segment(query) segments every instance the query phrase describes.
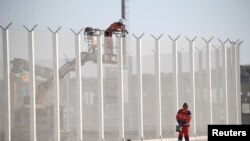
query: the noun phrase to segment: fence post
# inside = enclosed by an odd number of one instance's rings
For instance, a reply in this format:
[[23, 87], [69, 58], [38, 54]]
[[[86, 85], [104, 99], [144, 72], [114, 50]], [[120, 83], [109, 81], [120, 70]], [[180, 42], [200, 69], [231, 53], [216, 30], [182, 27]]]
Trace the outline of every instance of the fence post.
[[193, 96], [193, 122], [194, 124], [193, 129], [195, 137], [196, 135], [196, 94], [195, 87], [196, 89], [195, 80], [195, 75], [194, 60], [194, 42], [197, 37], [196, 35], [192, 40], [187, 37], [186, 38], [189, 42], [189, 52], [190, 62], [190, 66], [191, 82], [191, 89]]
[[226, 124], [229, 124], [228, 109], [228, 77], [227, 64], [228, 66], [227, 59], [227, 51], [226, 42], [229, 40], [224, 41], [224, 42], [219, 39], [217, 40], [221, 43], [222, 49], [222, 63], [224, 78], [224, 83], [225, 97], [226, 113]]
[[[240, 71], [241, 73], [240, 68], [240, 46], [243, 42], [244, 41], [240, 41], [240, 42], [236, 44], [236, 58], [237, 62], [236, 60], [237, 66], [236, 64], [237, 70], [237, 74], [235, 74], [239, 77], [237, 77], [237, 81], [238, 87], [237, 86], [238, 100], [239, 105], [238, 107], [238, 111], [241, 111], [241, 104], [240, 106], [241, 102], [241, 88], [240, 83], [241, 85], [240, 78]], [[241, 119], [240, 121], [241, 117], [241, 113], [239, 113], [238, 118], [239, 119], [238, 124], [241, 124]]]
[[124, 130], [124, 97], [123, 80], [123, 62], [124, 64], [123, 59], [123, 38], [121, 37], [117, 37], [118, 51], [118, 68], [119, 82], [118, 80], [119, 86], [119, 111], [118, 109], [119, 113], [119, 140], [121, 141], [125, 141]]
[[209, 96], [209, 100], [210, 114], [210, 124], [213, 124], [213, 113], [212, 98], [212, 93], [211, 89], [212, 91], [211, 84], [211, 50], [210, 43], [213, 38], [212, 36], [209, 40], [207, 40], [202, 37], [203, 41], [204, 40], [206, 44], [206, 57], [207, 71], [207, 75], [208, 79], [207, 86]]
[[237, 82], [239, 76], [237, 76], [238, 72], [236, 71], [238, 71], [237, 64], [237, 53], [236, 55], [237, 49], [237, 43], [239, 42], [239, 38], [238, 40], [234, 42], [234, 41], [229, 40], [230, 43], [232, 48], [231, 47], [232, 51], [232, 64], [233, 68], [232, 66], [233, 70], [233, 79], [235, 79], [233, 84], [235, 84], [235, 96], [236, 104], [235, 102], [236, 106], [236, 124], [239, 124], [239, 107], [238, 109], [239, 105], [238, 100], [239, 99], [238, 94], [239, 96], [238, 89], [239, 86]]
[[23, 26], [28, 32], [29, 51], [29, 78], [30, 82], [29, 86], [30, 100], [30, 137], [31, 141], [35, 141], [37, 140], [36, 125], [36, 96], [35, 73], [35, 59], [34, 42], [34, 30], [37, 26], [38, 25], [33, 26], [33, 28], [32, 29], [28, 29], [24, 24]]
[[157, 134], [161, 140], [162, 138], [162, 127], [161, 110], [161, 74], [160, 69], [161, 71], [160, 56], [161, 58], [160, 53], [160, 38], [164, 35], [162, 34], [157, 38], [153, 35], [151, 33], [151, 35], [155, 40], [155, 78], [156, 84], [155, 82], [156, 88], [156, 102], [157, 106], [156, 110], [157, 112], [156, 111], [157, 115], [155, 116], [159, 118], [156, 118], [157, 124], [156, 122], [157, 126]]
[[53, 75], [54, 95], [55, 93], [54, 98], [54, 140], [56, 141], [60, 141], [60, 107], [59, 86], [59, 74], [58, 57], [58, 33], [61, 28], [60, 26], [56, 31], [51, 30], [48, 26], [48, 28], [51, 32], [53, 36], [53, 72], [54, 70]]
[[2, 28], [3, 51], [3, 66], [4, 86], [4, 94], [5, 100], [4, 105], [5, 108], [4, 113], [6, 113], [4, 117], [3, 116], [5, 124], [5, 126], [4, 124], [5, 134], [5, 141], [11, 141], [11, 112], [10, 87], [10, 69], [9, 46], [9, 32], [8, 28], [13, 24], [11, 23], [9, 23], [6, 27], [0, 26], [1, 30]]
[[180, 35], [178, 35], [174, 40], [171, 36], [167, 36], [172, 40], [172, 47], [173, 59], [173, 63], [172, 61], [173, 65], [173, 94], [176, 94], [176, 111], [178, 111], [179, 107], [179, 93], [178, 88], [179, 90], [178, 83], [178, 61], [177, 46], [177, 42], [175, 42], [179, 39]]
[[104, 141], [104, 110], [103, 93], [103, 50], [102, 46], [103, 44], [103, 40], [102, 35], [99, 35], [97, 40], [98, 40], [97, 57], [97, 67], [98, 83], [98, 95], [99, 111], [99, 141]]
[[137, 57], [137, 70], [138, 86], [138, 93], [139, 91], [138, 97], [138, 101], [139, 115], [138, 119], [139, 117], [138, 130], [139, 138], [142, 140], [144, 140], [144, 136], [143, 121], [143, 101], [142, 84], [142, 71], [141, 54], [141, 39], [144, 34], [145, 33], [141, 34], [138, 38], [136, 35], [132, 34], [136, 39]]
[[75, 32], [72, 28], [71, 30], [75, 35], [75, 60], [76, 66], [76, 93], [78, 97], [77, 96], [77, 100], [78, 112], [80, 113], [77, 113], [77, 121], [80, 123], [77, 123], [77, 141], [82, 141], [83, 139], [82, 130], [83, 132], [82, 125], [82, 86], [81, 77], [82, 79], [81, 70], [81, 50], [80, 33], [81, 33], [83, 29], [79, 30], [81, 31]]

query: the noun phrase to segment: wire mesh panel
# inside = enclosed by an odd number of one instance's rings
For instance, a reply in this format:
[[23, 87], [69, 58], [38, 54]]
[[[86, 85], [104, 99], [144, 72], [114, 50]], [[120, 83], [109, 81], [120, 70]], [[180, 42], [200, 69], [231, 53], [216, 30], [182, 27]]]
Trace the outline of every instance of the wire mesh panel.
[[53, 81], [53, 76], [56, 76], [53, 72], [53, 57], [52, 38], [51, 33], [47, 32], [35, 32], [35, 70], [36, 82], [35, 80], [36, 86], [36, 99], [37, 97], [36, 112], [37, 140], [40, 141], [44, 140], [45, 138], [48, 140], [55, 139], [54, 129], [55, 123], [54, 115], [55, 110], [53, 109], [57, 108], [54, 106], [55, 100], [55, 96], [56, 92], [54, 91], [54, 87], [52, 87], [56, 85]]
[[178, 80], [179, 88], [178, 86], [179, 92], [179, 107], [177, 108], [181, 108], [183, 103], [186, 102], [189, 104], [189, 108], [191, 112], [193, 106], [192, 102], [193, 103], [192, 99], [193, 95], [192, 90], [191, 73], [190, 64], [190, 53], [188, 48], [189, 48], [187, 44], [183, 43], [182, 42], [184, 41], [180, 40], [180, 45], [178, 48]]
[[[126, 41], [128, 42], [127, 51], [127, 64], [123, 67], [128, 69], [124, 72], [124, 79], [127, 79], [127, 83], [125, 83], [124, 84], [126, 93], [124, 94], [128, 96], [125, 97], [124, 114], [125, 134], [125, 138], [130, 139], [136, 139], [138, 136], [138, 111], [138, 103], [137, 84], [138, 86], [136, 72], [137, 71], [136, 64], [136, 46], [134, 38], [131, 38], [131, 37]], [[126, 84], [128, 85], [126, 86], [125, 86]]]
[[[103, 68], [104, 79], [103, 84], [104, 82], [104, 119], [105, 139], [108, 140], [114, 141], [118, 140], [119, 134], [119, 107], [119, 94], [120, 96], [119, 89], [119, 77], [118, 68], [119, 70], [117, 63], [115, 64], [105, 64], [103, 65], [104, 69]], [[118, 45], [119, 45], [118, 40], [117, 38], [113, 37], [112, 38], [112, 43], [108, 46], [104, 46], [105, 51], [109, 51], [110, 55], [109, 57], [111, 57], [111, 55], [117, 55]], [[107, 43], [104, 43], [104, 45], [107, 45]], [[104, 37], [107, 38], [109, 37]], [[104, 39], [107, 40], [109, 39]]]
[[[124, 115], [125, 119], [125, 137], [129, 139], [137, 139], [138, 137], [138, 122], [139, 124], [138, 117], [138, 91], [137, 87], [138, 87], [137, 75], [136, 60], [136, 56], [132, 56], [132, 55], [136, 55], [131, 53], [128, 56], [127, 72], [128, 88], [127, 90], [128, 94], [127, 103], [125, 103], [126, 106], [124, 107], [125, 109]], [[135, 49], [136, 49], [135, 45], [134, 48]], [[125, 75], [124, 77], [126, 77]]]
[[76, 119], [77, 109], [78, 109], [76, 104], [77, 102], [76, 83], [75, 64], [75, 45], [74, 40], [75, 42], [74, 36], [71, 32], [67, 32], [63, 31], [58, 33], [58, 39], [59, 65], [59, 74], [60, 102], [60, 126], [61, 130], [60, 134], [61, 140], [74, 140], [76, 139], [77, 129], [77, 117]]
[[[237, 124], [237, 112], [236, 91], [237, 87], [236, 65], [235, 50], [233, 45], [227, 47], [225, 54], [222, 47], [210, 48], [211, 60], [211, 78], [210, 80], [208, 50], [197, 46], [192, 57], [192, 51], [187, 48], [188, 42], [181, 40], [168, 40], [162, 39], [160, 45], [160, 61], [158, 65], [156, 50], [156, 39], [133, 38], [125, 48], [129, 49], [125, 64], [121, 67], [119, 63], [118, 48], [121, 44], [119, 37], [101, 38], [94, 34], [90, 35], [79, 32], [76, 37], [70, 32], [63, 31], [58, 33], [59, 65], [59, 101], [56, 102], [55, 83], [52, 79], [56, 76], [53, 65], [53, 50], [56, 41], [53, 35], [49, 31], [38, 28], [34, 32], [22, 30], [13, 30], [9, 31], [10, 59], [10, 77], [11, 137], [13, 141], [26, 141], [35, 136], [38, 141], [53, 140], [60, 136], [62, 141], [76, 140], [80, 138], [91, 141], [99, 140], [101, 135], [105, 140], [116, 141], [125, 133], [125, 139], [152, 139], [159, 138], [162, 133], [162, 138], [172, 138], [177, 136], [175, 129], [177, 123], [175, 117], [178, 110], [184, 102], [188, 103], [191, 113], [195, 111], [190, 130], [190, 136], [202, 136], [207, 135], [207, 124], [227, 124], [227, 117], [230, 124]], [[0, 113], [0, 141], [7, 135], [5, 131], [8, 113], [7, 108], [6, 95], [4, 91], [4, 65], [3, 34], [0, 34]], [[76, 46], [80, 46], [81, 74], [77, 71]], [[31, 87], [32, 83], [30, 62], [34, 56], [35, 86]], [[97, 57], [99, 43], [101, 43], [103, 64], [102, 69]], [[141, 45], [141, 63], [137, 50], [139, 45]], [[29, 56], [31, 47], [35, 47], [33, 56]], [[56, 132], [55, 127], [59, 122], [60, 133]], [[59, 102], [59, 112], [54, 109], [57, 102]], [[35, 103], [31, 101], [32, 95], [36, 97]], [[123, 89], [123, 102], [121, 98], [121, 89]], [[124, 114], [122, 117], [122, 104], [124, 108]], [[160, 64], [160, 76], [157, 70]], [[194, 56], [194, 66], [191, 64]], [[103, 79], [99, 76], [103, 72]], [[31, 89], [35, 90], [35, 96]], [[212, 102], [209, 101], [212, 94]], [[158, 103], [161, 97], [161, 105]], [[101, 119], [103, 107], [103, 119]], [[103, 102], [101, 97], [103, 91]], [[103, 81], [103, 88], [100, 86]], [[124, 117], [124, 127], [122, 123]], [[142, 67], [138, 66], [140, 62]]]
[[[191, 71], [192, 71], [190, 67], [190, 52], [183, 52], [178, 54], [181, 56], [182, 56], [179, 65], [180, 66], [179, 69], [179, 103], [180, 107], [178, 108], [182, 108], [182, 106], [184, 102], [188, 103], [188, 107], [192, 114], [194, 112], [193, 110], [194, 104], [193, 100], [192, 79]], [[193, 128], [190, 128], [190, 135], [194, 134], [193, 133]], [[194, 126], [193, 121], [192, 119], [191, 122], [191, 127]]]
[[84, 131], [83, 138], [85, 140], [98, 140], [98, 122], [99, 124], [98, 115], [98, 103], [99, 105], [98, 98], [97, 83], [98, 79], [97, 78], [97, 65], [91, 62], [86, 62], [86, 63], [82, 68], [82, 72], [83, 77], [82, 79], [82, 83], [83, 105], [83, 133]]
[[196, 73], [196, 112], [197, 110], [196, 115], [197, 135], [206, 135], [207, 130], [206, 132], [207, 125], [209, 122], [210, 121], [209, 116], [209, 100], [208, 102], [209, 96], [207, 92], [207, 80], [206, 61], [206, 57], [205, 53], [206, 53], [204, 49], [202, 49], [197, 52], [198, 59], [199, 61], [197, 62], [199, 67]]
[[221, 80], [223, 80], [223, 77], [221, 76], [220, 61], [221, 60], [220, 55], [219, 48], [213, 48], [211, 52], [211, 56], [212, 62], [211, 60], [212, 68], [212, 95], [213, 113], [213, 122], [214, 124], [218, 124], [222, 122], [221, 119], [221, 117], [223, 113], [221, 110], [222, 109], [221, 104], [222, 103], [221, 98], [222, 94], [221, 96], [220, 89], [222, 88], [223, 84]]
[[168, 138], [175, 137], [175, 128], [176, 122], [175, 118], [176, 112], [177, 112], [175, 107], [176, 103], [176, 98], [174, 93], [173, 92], [173, 69], [172, 56], [173, 58], [172, 52], [171, 45], [169, 41], [167, 41], [163, 40], [162, 43], [161, 48], [162, 52], [161, 57], [161, 80], [162, 104], [162, 130], [163, 138]]
[[[13, 117], [11, 121], [12, 123], [11, 128], [12, 126], [12, 140], [29, 140], [30, 138], [30, 118], [29, 89], [29, 70], [28, 51], [28, 33], [23, 30], [24, 31], [14, 31], [10, 32], [10, 57], [12, 62], [10, 78], [11, 79], [10, 83], [11, 99], [12, 99], [11, 104], [11, 116]], [[21, 41], [17, 40], [21, 38]], [[19, 51], [17, 53], [17, 47]], [[27, 41], [27, 42], [23, 42], [23, 41]]]
[[147, 139], [151, 139], [156, 138], [156, 118], [157, 114], [156, 112], [156, 108], [158, 108], [156, 102], [156, 92], [155, 69], [155, 62], [154, 64], [155, 58], [155, 52], [152, 52], [152, 50], [155, 50], [154, 41], [152, 40], [144, 39], [142, 43], [142, 83], [143, 103], [143, 113], [144, 133], [144, 138]]

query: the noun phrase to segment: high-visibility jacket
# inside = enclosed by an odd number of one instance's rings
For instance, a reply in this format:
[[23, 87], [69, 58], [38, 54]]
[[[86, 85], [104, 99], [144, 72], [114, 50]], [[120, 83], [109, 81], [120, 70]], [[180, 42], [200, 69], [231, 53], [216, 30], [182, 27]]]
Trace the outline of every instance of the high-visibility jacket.
[[186, 124], [188, 127], [191, 120], [191, 112], [187, 109], [188, 110], [183, 109], [179, 109], [177, 113], [176, 118], [177, 122], [182, 126], [185, 126]]

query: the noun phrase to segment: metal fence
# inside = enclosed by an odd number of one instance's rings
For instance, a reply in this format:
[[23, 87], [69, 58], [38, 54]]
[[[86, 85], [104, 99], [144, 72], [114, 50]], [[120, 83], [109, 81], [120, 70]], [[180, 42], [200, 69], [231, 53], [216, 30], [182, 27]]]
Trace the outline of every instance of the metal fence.
[[243, 41], [218, 40], [219, 45], [213, 47], [213, 37], [208, 40], [203, 38], [198, 40], [197, 36], [192, 39], [178, 36], [175, 38], [161, 34], [158, 38], [152, 35], [145, 38], [143, 34], [139, 36], [134, 35], [125, 39], [119, 36], [112, 36], [113, 48], [107, 49], [107, 38], [102, 35], [92, 36], [85, 35], [82, 30], [69, 32], [61, 32], [61, 28], [54, 30], [50, 28], [46, 31], [36, 31], [37, 26], [30, 28], [23, 26], [23, 30], [17, 30], [11, 29], [11, 24], [5, 27], [2, 26], [0, 57], [0, 79], [1, 83], [0, 100], [0, 140], [11, 141], [80, 141], [103, 140], [112, 141], [130, 139], [147, 139], [172, 138], [177, 136], [175, 129], [176, 122], [175, 117], [176, 113], [183, 103], [187, 102], [192, 113], [191, 136], [207, 136], [207, 124], [240, 124], [240, 70], [240, 46]]

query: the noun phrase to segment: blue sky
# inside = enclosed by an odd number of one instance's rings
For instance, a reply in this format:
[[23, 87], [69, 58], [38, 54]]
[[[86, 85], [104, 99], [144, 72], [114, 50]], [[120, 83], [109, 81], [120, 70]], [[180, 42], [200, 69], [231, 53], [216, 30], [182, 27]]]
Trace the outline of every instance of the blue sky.
[[[152, 33], [156, 35], [163, 33], [175, 36], [179, 34], [185, 36], [191, 37], [196, 36], [208, 38], [212, 36], [224, 40], [227, 38], [234, 40], [239, 39], [244, 40], [241, 51], [241, 64], [250, 64], [250, 58], [249, 56], [250, 50], [249, 46], [250, 42], [250, 0], [129, 0], [130, 33], [132, 32], [138, 34], [144, 32], [148, 34]], [[10, 21], [14, 23], [13, 28], [17, 27], [24, 24], [30, 26], [37, 24], [45, 27], [49, 26], [54, 27], [62, 26], [63, 28], [67, 28], [71, 27], [76, 29], [88, 26], [97, 27], [103, 29], [107, 28], [109, 24], [119, 19], [121, 14], [120, 10], [121, 0], [0, 0], [0, 24], [4, 25], [10, 22]], [[214, 44], [220, 45], [215, 39]]]

